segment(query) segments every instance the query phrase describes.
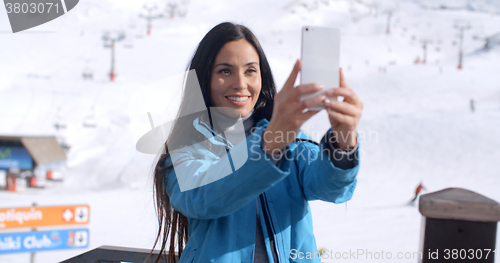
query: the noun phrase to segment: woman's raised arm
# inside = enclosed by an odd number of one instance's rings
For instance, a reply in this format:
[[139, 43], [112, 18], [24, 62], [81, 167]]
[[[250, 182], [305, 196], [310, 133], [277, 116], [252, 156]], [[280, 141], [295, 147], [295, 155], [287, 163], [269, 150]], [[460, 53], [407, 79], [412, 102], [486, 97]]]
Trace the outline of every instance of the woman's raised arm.
[[[256, 129], [246, 140], [246, 144], [240, 143], [233, 148], [237, 149], [220, 159], [213, 159], [203, 158], [193, 150], [187, 150], [171, 154], [171, 158], [167, 158], [167, 165], [172, 165], [171, 160], [178, 160], [173, 169], [169, 169], [166, 180], [166, 190], [173, 208], [187, 217], [201, 219], [211, 219], [229, 215], [256, 198], [262, 193], [290, 174], [289, 168], [285, 167], [278, 168], [267, 158], [261, 148], [263, 127]], [[247, 158], [241, 167], [235, 170], [228, 162], [229, 155], [234, 160], [238, 151], [246, 151]], [[211, 175], [220, 173], [228, 174], [223, 177], [206, 184], [202, 181]], [[180, 187], [179, 183], [185, 185], [189, 187]]]

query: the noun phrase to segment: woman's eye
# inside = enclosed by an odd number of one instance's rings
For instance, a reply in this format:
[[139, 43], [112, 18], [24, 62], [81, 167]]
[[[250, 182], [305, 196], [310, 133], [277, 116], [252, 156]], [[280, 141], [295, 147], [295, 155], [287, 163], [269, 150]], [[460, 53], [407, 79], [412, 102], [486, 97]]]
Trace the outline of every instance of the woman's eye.
[[255, 69], [251, 68], [251, 69], [246, 70], [249, 72], [257, 72]]
[[221, 70], [217, 73], [222, 73], [229, 74], [230, 73], [229, 69], [223, 69]]

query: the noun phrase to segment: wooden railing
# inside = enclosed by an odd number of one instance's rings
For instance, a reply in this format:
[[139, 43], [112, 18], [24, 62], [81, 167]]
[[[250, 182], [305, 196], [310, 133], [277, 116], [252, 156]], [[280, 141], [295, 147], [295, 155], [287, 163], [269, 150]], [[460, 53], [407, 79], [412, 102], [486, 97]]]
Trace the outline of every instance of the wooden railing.
[[[106, 246], [102, 246], [92, 250], [61, 262], [62, 263], [120, 263], [124, 262], [131, 263], [153, 263], [157, 256], [159, 251], [155, 250], [152, 255], [152, 257], [148, 258], [150, 251], [151, 250], [145, 249], [132, 248], [126, 247]], [[168, 263], [164, 260], [160, 260], [161, 263]]]

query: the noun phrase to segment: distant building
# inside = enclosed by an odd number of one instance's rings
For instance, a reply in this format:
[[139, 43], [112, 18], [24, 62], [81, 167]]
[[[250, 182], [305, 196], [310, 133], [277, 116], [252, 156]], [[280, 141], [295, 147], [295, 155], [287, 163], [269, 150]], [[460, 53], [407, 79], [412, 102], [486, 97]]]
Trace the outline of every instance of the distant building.
[[17, 179], [26, 179], [29, 186], [37, 187], [37, 179], [53, 179], [53, 172], [63, 165], [66, 159], [66, 155], [63, 149], [54, 136], [10, 136], [0, 135], [0, 186], [2, 183], [7, 190], [15, 191], [16, 183]]

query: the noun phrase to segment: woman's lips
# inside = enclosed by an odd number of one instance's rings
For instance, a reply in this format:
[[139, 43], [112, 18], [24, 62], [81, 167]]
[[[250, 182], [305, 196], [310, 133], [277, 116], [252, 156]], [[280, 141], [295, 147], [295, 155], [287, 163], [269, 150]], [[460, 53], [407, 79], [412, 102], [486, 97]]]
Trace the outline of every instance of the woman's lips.
[[[226, 96], [226, 99], [232, 104], [236, 106], [243, 106], [247, 104], [250, 100], [250, 97], [248, 96]], [[233, 100], [236, 99], [238, 100]]]

